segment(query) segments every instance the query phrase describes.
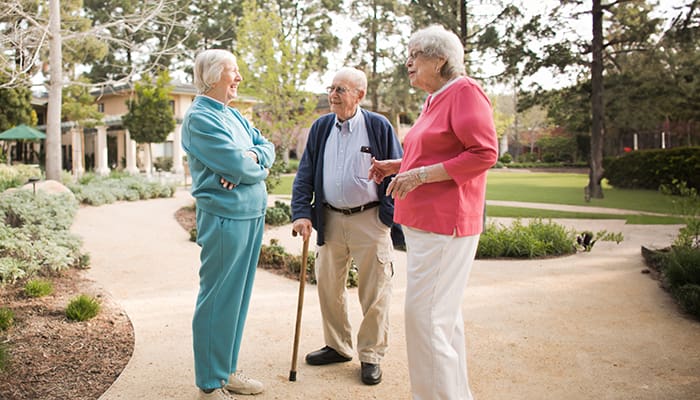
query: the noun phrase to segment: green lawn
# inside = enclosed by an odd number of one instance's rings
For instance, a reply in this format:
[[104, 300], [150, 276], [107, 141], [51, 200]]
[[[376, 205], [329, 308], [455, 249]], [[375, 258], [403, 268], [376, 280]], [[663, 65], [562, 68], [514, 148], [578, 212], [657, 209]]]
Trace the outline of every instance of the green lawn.
[[[589, 180], [587, 174], [527, 172], [519, 171], [513, 172], [507, 171], [491, 170], [488, 175], [487, 200], [492, 200], [545, 203], [613, 208], [668, 214], [674, 212], [671, 198], [655, 191], [616, 189], [604, 184], [604, 199], [593, 199], [589, 202], [585, 202], [583, 189]], [[639, 215], [619, 215], [602, 213], [587, 213], [500, 206], [487, 206], [487, 216], [496, 217], [535, 218], [624, 219], [631, 224], [670, 224], [683, 223], [680, 218]], [[278, 185], [269, 192], [272, 194], [290, 196], [294, 175], [283, 175]]]
[[592, 199], [587, 203], [584, 198], [584, 188], [588, 182], [588, 174], [556, 173], [524, 172], [520, 171], [515, 172], [492, 170], [488, 173], [487, 194], [487, 200], [495, 200], [546, 203], [623, 209], [668, 214], [674, 213], [671, 198], [656, 191], [640, 190], [616, 189], [604, 184], [603, 189], [604, 199]]

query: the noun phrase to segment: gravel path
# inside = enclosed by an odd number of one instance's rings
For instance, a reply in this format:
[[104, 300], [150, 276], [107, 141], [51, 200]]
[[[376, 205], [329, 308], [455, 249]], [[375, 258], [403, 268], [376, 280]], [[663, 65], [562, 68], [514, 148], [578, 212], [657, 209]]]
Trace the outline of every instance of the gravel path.
[[[696, 400], [700, 397], [700, 323], [685, 317], [657, 283], [641, 271], [645, 268], [640, 252], [640, 245], [661, 247], [670, 244], [679, 226], [652, 226], [624, 225], [624, 221], [557, 220], [576, 229], [622, 231], [626, 238], [620, 245], [604, 242], [596, 244], [593, 251], [563, 258], [525, 261], [494, 260], [476, 261], [463, 304], [469, 355], [470, 382], [477, 400], [601, 399]], [[125, 371], [100, 399], [196, 399], [193, 374], [190, 324], [197, 287], [198, 248], [172, 216], [181, 207], [193, 203], [188, 193], [181, 190], [173, 198], [81, 208], [72, 230], [83, 237], [93, 264], [87, 276], [110, 292], [130, 316], [135, 330], [135, 352]], [[409, 399], [409, 391], [402, 315], [405, 290], [405, 253], [397, 252], [389, 355], [383, 360], [384, 382], [371, 387], [360, 384], [358, 359], [338, 366], [315, 367], [304, 364], [303, 355], [323, 345], [318, 302], [314, 286], [307, 284], [296, 382], [288, 382], [294, 328], [298, 283], [259, 269], [239, 363], [244, 372], [266, 383], [264, 394], [238, 398], [273, 399]], [[276, 237], [291, 252], [301, 252], [301, 240], [291, 237], [290, 225], [266, 231], [265, 243]], [[356, 327], [360, 318], [359, 304], [354, 301], [350, 310]]]

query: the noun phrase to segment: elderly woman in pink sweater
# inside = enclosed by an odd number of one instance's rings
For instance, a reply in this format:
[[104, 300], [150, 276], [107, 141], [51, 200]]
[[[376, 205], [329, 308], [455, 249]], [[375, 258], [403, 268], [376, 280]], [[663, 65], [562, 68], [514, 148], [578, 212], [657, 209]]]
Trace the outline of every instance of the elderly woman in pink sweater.
[[487, 170], [497, 161], [497, 140], [490, 101], [476, 82], [465, 75], [463, 46], [456, 35], [439, 26], [431, 26], [413, 33], [409, 41], [406, 65], [411, 85], [428, 92], [421, 114], [405, 137], [403, 159], [378, 161], [374, 160], [368, 176], [378, 182], [385, 177], [398, 172], [386, 190], [395, 200], [394, 221], [404, 227], [408, 260], [405, 308], [406, 322], [406, 336], [412, 396], [413, 400], [469, 400], [473, 398], [468, 385], [464, 328], [461, 305], [483, 226]]

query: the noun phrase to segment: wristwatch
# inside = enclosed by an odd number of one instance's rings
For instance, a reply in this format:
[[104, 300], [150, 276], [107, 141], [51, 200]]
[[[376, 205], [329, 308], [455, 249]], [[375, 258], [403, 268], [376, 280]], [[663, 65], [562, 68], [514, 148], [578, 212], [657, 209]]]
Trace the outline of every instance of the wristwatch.
[[418, 174], [419, 181], [422, 183], [426, 183], [427, 179], [427, 172], [425, 166], [421, 166], [419, 169]]

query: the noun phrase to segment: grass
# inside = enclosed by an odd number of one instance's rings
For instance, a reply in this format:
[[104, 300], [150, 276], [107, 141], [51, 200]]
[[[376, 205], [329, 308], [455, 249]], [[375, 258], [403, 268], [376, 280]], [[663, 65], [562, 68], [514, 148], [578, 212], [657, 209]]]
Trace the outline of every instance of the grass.
[[[657, 191], [618, 189], [603, 183], [604, 199], [593, 199], [589, 202], [585, 201], [583, 188], [588, 184], [588, 174], [560, 173], [491, 170], [488, 175], [487, 200], [509, 201], [556, 204], [620, 209], [665, 214], [673, 214], [672, 198]], [[534, 218], [611, 219], [624, 219], [630, 224], [682, 224], [684, 220], [671, 216], [628, 215], [608, 214], [603, 210], [599, 213], [577, 212], [538, 209], [522, 207], [487, 206], [487, 215], [493, 217]], [[290, 195], [294, 176], [293, 174], [282, 175], [279, 184], [269, 193], [277, 195]]]
[[616, 219], [625, 220], [627, 224], [646, 225], [684, 224], [683, 219], [678, 217], [664, 216], [657, 216], [636, 214], [632, 215], [598, 213], [576, 212], [516, 207], [498, 206], [487, 205], [487, 217], [533, 218], [546, 219]]
[[52, 282], [47, 280], [41, 279], [32, 279], [25, 284], [24, 290], [26, 295], [30, 297], [36, 298], [46, 296], [53, 293], [53, 286]]
[[9, 329], [13, 325], [14, 321], [14, 312], [10, 309], [6, 307], [2, 307], [0, 310], [0, 332]]
[[513, 172], [491, 170], [488, 175], [487, 194], [487, 200], [530, 202], [623, 209], [668, 214], [672, 213], [673, 209], [671, 197], [664, 195], [657, 191], [643, 190], [615, 189], [603, 182], [604, 199], [592, 199], [587, 203], [584, 198], [584, 188], [588, 182], [588, 174], [561, 173]]
[[94, 317], [100, 312], [100, 303], [95, 298], [82, 294], [70, 300], [65, 312], [68, 319], [75, 321], [85, 321]]

